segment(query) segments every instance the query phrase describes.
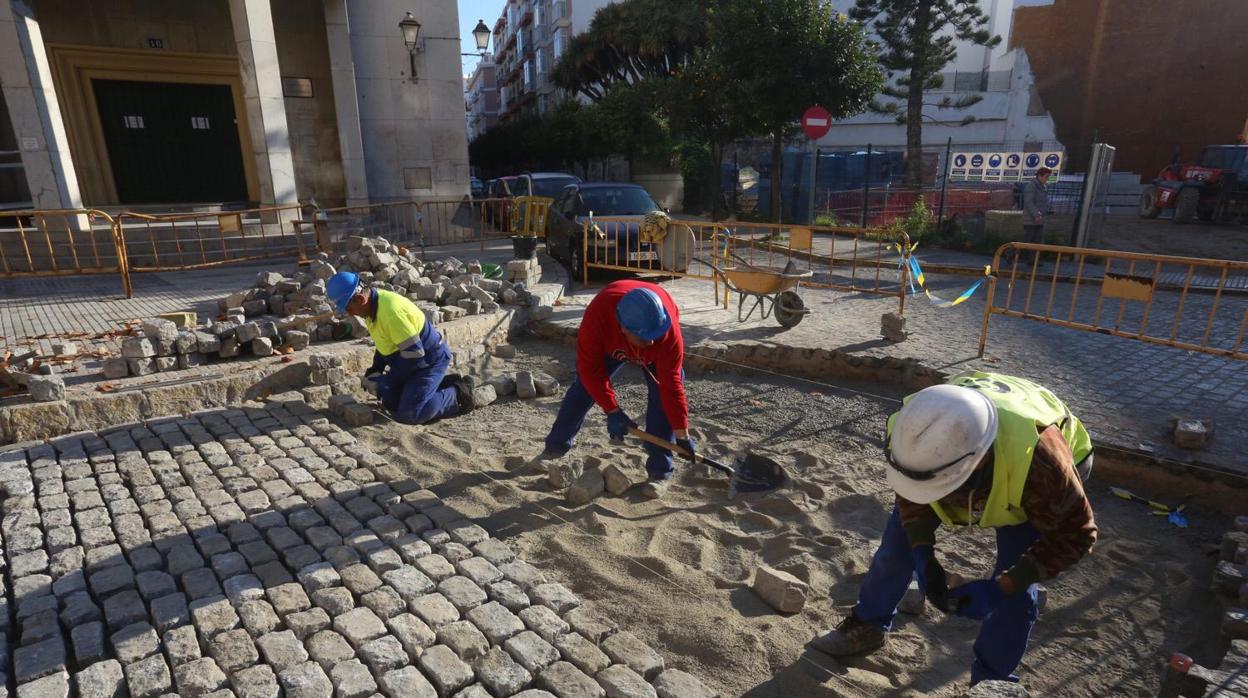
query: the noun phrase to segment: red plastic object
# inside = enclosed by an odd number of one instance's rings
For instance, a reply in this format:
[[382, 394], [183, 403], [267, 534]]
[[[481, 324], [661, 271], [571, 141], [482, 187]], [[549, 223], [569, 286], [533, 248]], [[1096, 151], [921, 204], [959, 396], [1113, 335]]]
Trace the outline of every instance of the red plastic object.
[[1195, 662], [1192, 658], [1184, 654], [1177, 652], [1171, 655], [1168, 665], [1172, 669], [1179, 672], [1184, 673], [1188, 672]]

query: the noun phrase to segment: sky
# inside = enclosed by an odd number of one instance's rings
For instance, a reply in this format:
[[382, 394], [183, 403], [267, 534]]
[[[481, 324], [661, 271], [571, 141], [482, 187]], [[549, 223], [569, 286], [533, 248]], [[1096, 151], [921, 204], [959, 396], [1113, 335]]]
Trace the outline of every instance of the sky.
[[[461, 46], [461, 53], [476, 53], [476, 45], [472, 33], [478, 20], [484, 20], [486, 25], [492, 30], [495, 22], [505, 6], [507, 0], [459, 0], [458, 4], [460, 24]], [[477, 58], [469, 56], [462, 56], [462, 73], [469, 76], [478, 62]], [[494, 50], [492, 37], [489, 52]]]

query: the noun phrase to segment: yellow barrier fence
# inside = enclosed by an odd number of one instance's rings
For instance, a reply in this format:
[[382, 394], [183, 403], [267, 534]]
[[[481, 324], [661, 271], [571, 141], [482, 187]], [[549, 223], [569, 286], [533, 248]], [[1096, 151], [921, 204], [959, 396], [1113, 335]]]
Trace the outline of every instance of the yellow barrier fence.
[[0, 212], [0, 277], [51, 276], [96, 273], [119, 273], [129, 296], [129, 284], [125, 272], [125, 258], [120, 252], [113, 218], [104, 212], [92, 209], [65, 209], [61, 210], [25, 210]]
[[1031, 320], [1066, 328], [1127, 338], [1152, 344], [1243, 360], [1248, 358], [1243, 343], [1248, 325], [1248, 262], [1168, 256], [1024, 243], [1007, 243], [995, 252], [982, 323], [978, 355], [983, 356], [993, 314]]

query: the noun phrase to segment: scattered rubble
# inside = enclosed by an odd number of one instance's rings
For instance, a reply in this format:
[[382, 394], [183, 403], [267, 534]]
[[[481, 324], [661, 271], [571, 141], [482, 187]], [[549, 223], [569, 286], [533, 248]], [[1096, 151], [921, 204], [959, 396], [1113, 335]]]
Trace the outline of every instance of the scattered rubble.
[[[218, 302], [219, 316], [200, 324], [194, 312], [176, 312], [141, 321], [139, 332], [122, 340], [121, 358], [105, 359], [103, 370], [107, 380], [187, 368], [211, 360], [235, 358], [244, 355], [264, 357], [306, 350], [313, 342], [366, 338], [367, 328], [361, 318], [337, 316], [325, 293], [325, 282], [338, 271], [356, 271], [365, 286], [397, 292], [412, 300], [434, 324], [471, 315], [497, 312], [505, 303], [550, 312], [552, 297], [530, 293], [526, 287], [540, 280], [541, 268], [536, 259], [510, 261], [489, 279], [480, 261], [464, 262], [453, 257], [430, 261], [420, 259], [416, 253], [381, 238], [355, 236], [345, 239], [347, 253], [333, 258], [323, 252], [288, 276], [275, 271], [260, 271], [251, 287], [232, 293]], [[534, 392], [547, 396], [557, 390], [557, 382], [539, 373]], [[71, 342], [58, 344], [58, 354], [75, 355], [78, 348]], [[500, 344], [495, 355], [506, 359], [514, 356], [514, 347]], [[515, 382], [493, 386], [495, 397], [509, 393]], [[481, 389], [481, 403], [492, 402], [487, 390]], [[326, 385], [340, 380], [313, 380], [313, 384]]]

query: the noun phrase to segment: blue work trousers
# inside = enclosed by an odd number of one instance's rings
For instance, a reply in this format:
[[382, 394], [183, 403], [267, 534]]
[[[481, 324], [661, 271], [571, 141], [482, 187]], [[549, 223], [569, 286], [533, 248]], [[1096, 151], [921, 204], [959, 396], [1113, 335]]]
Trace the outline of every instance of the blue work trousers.
[[384, 407], [392, 413], [397, 421], [408, 424], [425, 424], [440, 418], [456, 416], [459, 410], [457, 393], [454, 387], [439, 387], [451, 361], [447, 358], [426, 367], [414, 368], [402, 365], [411, 360], [399, 359], [391, 360], [388, 370], [378, 380], [378, 395]]
[[[545, 447], [548, 452], [562, 454], [570, 450], [588, 412], [594, 405], [594, 401], [577, 377], [569, 387], [550, 432], [546, 438]], [[644, 431], [670, 442], [674, 440], [674, 432], [661, 404], [659, 386], [652, 376], [654, 370], [652, 366], [643, 371], [648, 389], [648, 400]], [[650, 479], [661, 480], [669, 479], [674, 469], [672, 451], [647, 443], [643, 445], [648, 453], [646, 467]], [[624, 362], [610, 357], [604, 357], [609, 380], [615, 375]]]
[[[974, 653], [971, 681], [972, 685], [984, 680], [1019, 681], [1014, 673], [1026, 649], [1030, 632], [1038, 616], [1038, 584], [1032, 584], [1027, 589], [1005, 598], [983, 621], [973, 649]], [[915, 572], [910, 543], [902, 527], [898, 510], [895, 506], [886, 525], [880, 545], [873, 558], [863, 583], [854, 612], [858, 618], [869, 623], [877, 623], [886, 630], [890, 629], [897, 605], [903, 597]], [[1021, 556], [1039, 537], [1035, 529], [1029, 522], [1016, 525], [996, 528], [997, 546], [997, 560], [993, 573], [994, 578], [1015, 564]]]

